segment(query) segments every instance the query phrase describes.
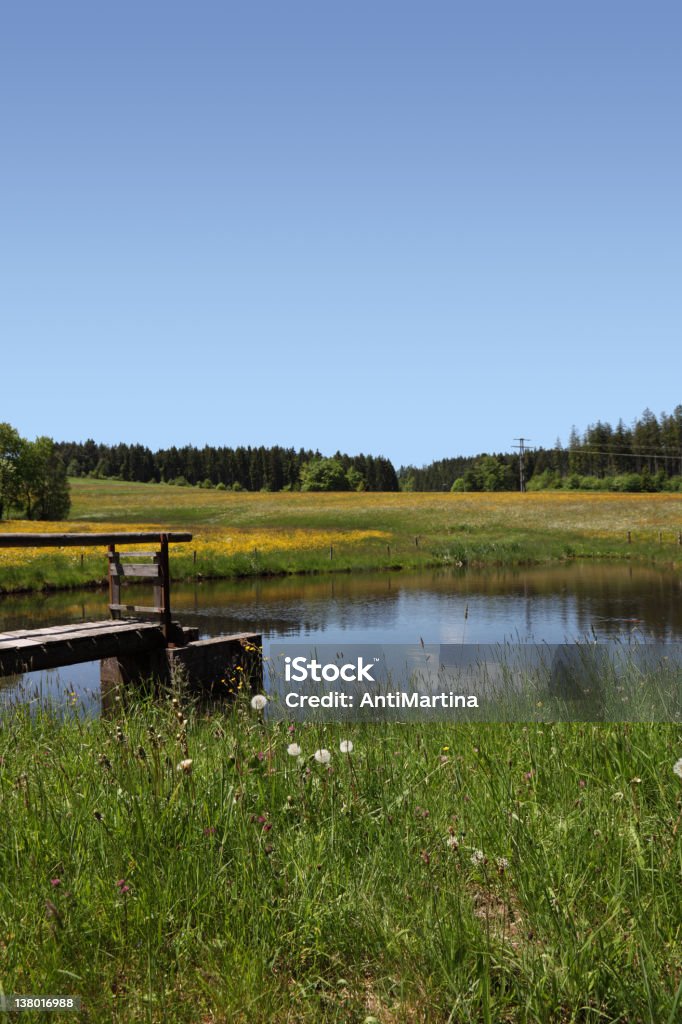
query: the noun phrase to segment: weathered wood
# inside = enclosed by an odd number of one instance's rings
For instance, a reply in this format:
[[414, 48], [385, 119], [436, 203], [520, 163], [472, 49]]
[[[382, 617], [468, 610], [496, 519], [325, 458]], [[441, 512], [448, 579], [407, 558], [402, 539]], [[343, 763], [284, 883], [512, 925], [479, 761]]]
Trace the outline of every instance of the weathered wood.
[[115, 561], [111, 561], [109, 571], [111, 576], [132, 577], [143, 577], [152, 580], [158, 580], [162, 579], [158, 565], [132, 564], [122, 563]]
[[103, 546], [118, 544], [161, 543], [163, 536], [171, 543], [182, 543], [192, 541], [192, 533], [153, 533], [149, 532], [133, 533], [51, 533], [36, 534], [22, 533], [0, 533], [0, 547], [53, 547], [76, 546]]
[[[28, 638], [37, 640], [41, 637], [48, 638], [54, 636], [68, 639], [68, 634], [88, 632], [94, 634], [103, 631], [129, 630], [131, 626], [135, 625], [134, 620], [128, 620], [124, 622], [113, 622], [108, 619], [89, 622], [77, 622], [56, 626], [45, 626], [29, 630], [23, 629], [0, 633], [0, 646]], [[148, 623], [141, 621], [139, 625], [148, 625]]]
[[[121, 598], [121, 585], [120, 578], [116, 577], [109, 572], [108, 577], [109, 601], [110, 615], [115, 619], [121, 619], [120, 613], [114, 610], [114, 606], [120, 602]], [[116, 556], [116, 547], [114, 543], [110, 543], [108, 547], [109, 566], [111, 566], [111, 562]]]
[[108, 622], [102, 623], [77, 623], [72, 630], [47, 635], [41, 630], [34, 634], [27, 630], [21, 637], [15, 635], [9, 640], [0, 640], [0, 676], [30, 671], [49, 669], [61, 666], [163, 648], [166, 643], [162, 628], [155, 623], [137, 622]]
[[164, 534], [161, 538], [159, 554], [159, 567], [161, 578], [160, 582], [162, 611], [161, 612], [164, 635], [169, 641], [171, 629], [170, 586], [170, 568], [169, 564], [168, 535]]
[[120, 611], [139, 612], [159, 615], [163, 613], [164, 609], [160, 607], [142, 606], [129, 604], [117, 603], [109, 606], [111, 611]]
[[158, 551], [117, 551], [114, 555], [110, 554], [108, 558], [114, 558], [118, 559], [123, 558], [151, 558], [158, 559]]

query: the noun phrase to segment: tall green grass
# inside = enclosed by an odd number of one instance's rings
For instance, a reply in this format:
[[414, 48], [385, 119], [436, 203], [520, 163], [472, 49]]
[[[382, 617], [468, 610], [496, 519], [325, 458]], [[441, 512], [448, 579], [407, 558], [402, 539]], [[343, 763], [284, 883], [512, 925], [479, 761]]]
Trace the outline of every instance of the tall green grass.
[[[69, 993], [82, 996], [84, 1021], [291, 1022], [567, 1022], [674, 1024], [682, 1018], [682, 781], [672, 769], [682, 752], [682, 730], [672, 725], [308, 725], [266, 724], [245, 700], [213, 712], [165, 701], [141, 701], [94, 722], [21, 708], [5, 714], [0, 735], [0, 793], [4, 826], [0, 835], [0, 979], [5, 993]], [[328, 765], [314, 759], [322, 748], [331, 752]], [[340, 753], [340, 740], [352, 740], [352, 753]], [[286, 753], [295, 742], [302, 754]]]

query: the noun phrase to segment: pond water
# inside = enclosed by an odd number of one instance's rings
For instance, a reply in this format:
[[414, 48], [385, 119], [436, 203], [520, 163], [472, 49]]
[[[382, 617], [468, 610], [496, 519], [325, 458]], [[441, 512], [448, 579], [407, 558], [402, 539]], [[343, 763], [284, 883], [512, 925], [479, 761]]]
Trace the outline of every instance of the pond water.
[[[295, 577], [173, 585], [173, 614], [182, 624], [198, 627], [202, 636], [248, 631], [262, 633], [265, 654], [278, 639], [324, 644], [457, 643], [564, 643], [589, 637], [601, 639], [632, 637], [638, 640], [682, 641], [682, 577], [676, 572], [631, 565], [577, 562], [562, 566], [477, 572], [465, 570]], [[85, 590], [0, 598], [0, 631], [108, 618], [106, 592]], [[99, 666], [97, 662], [1, 680], [0, 699], [3, 703], [36, 699], [71, 700], [83, 713], [96, 713], [99, 707]]]

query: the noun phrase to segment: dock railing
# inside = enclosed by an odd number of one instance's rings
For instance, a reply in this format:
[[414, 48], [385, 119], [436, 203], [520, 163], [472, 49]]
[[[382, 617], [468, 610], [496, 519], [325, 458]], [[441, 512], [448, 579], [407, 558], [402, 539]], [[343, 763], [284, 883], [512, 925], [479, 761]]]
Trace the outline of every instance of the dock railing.
[[[172, 633], [170, 589], [169, 544], [190, 542], [193, 535], [189, 533], [157, 532], [116, 532], [106, 533], [0, 533], [0, 548], [23, 547], [63, 547], [102, 546], [107, 548], [108, 559], [109, 607], [111, 617], [119, 620], [124, 612], [158, 615], [167, 645], [171, 639]], [[122, 603], [121, 589], [126, 580], [139, 582], [143, 580], [154, 585], [154, 605], [150, 606]], [[117, 546], [158, 544], [158, 551], [118, 551]], [[134, 559], [144, 558], [145, 562], [130, 562]]]

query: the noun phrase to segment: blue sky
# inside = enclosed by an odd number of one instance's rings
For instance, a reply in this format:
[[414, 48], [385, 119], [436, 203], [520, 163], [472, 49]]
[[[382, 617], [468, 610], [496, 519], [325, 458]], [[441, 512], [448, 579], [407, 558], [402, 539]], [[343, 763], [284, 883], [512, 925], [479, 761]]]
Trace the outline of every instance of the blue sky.
[[519, 434], [546, 446], [597, 419], [630, 421], [648, 406], [657, 413], [680, 404], [682, 194], [682, 8], [676, 3], [419, 2], [269, 3], [25, 3], [0, 12], [0, 415], [27, 436], [168, 444], [278, 444], [388, 455], [397, 465], [462, 453], [508, 450]]

